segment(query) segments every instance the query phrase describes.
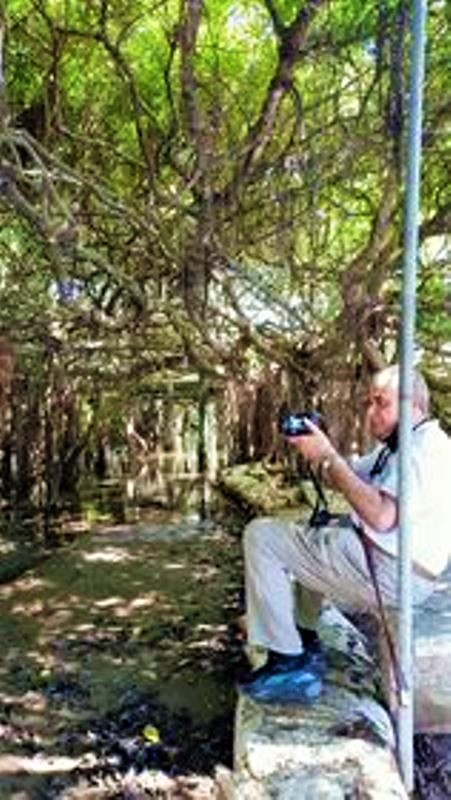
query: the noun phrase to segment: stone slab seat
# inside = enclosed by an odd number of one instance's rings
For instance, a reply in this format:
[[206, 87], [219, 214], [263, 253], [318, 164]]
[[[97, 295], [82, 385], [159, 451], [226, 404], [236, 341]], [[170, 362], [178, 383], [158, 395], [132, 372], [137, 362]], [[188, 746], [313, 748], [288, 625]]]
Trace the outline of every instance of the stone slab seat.
[[[414, 727], [416, 733], [443, 734], [451, 734], [451, 562], [438, 580], [436, 589], [429, 599], [413, 613], [413, 632], [415, 649], [414, 664]], [[380, 628], [380, 663], [383, 688], [387, 703], [393, 714], [396, 712], [396, 696], [391, 661], [383, 632]], [[392, 614], [387, 618], [394, 637], [396, 637], [397, 625], [396, 615]]]
[[319, 631], [328, 656], [329, 666], [323, 694], [318, 702], [308, 707], [293, 705], [282, 706], [259, 704], [244, 695], [239, 694], [235, 722], [233, 800], [347, 800], [354, 798], [361, 800], [406, 800], [407, 796], [400, 777], [394, 753], [395, 739], [390, 717], [379, 701], [380, 677], [374, 640], [368, 648], [368, 639], [332, 605], [322, 609]]
[[239, 697], [236, 715], [235, 731], [234, 800], [341, 800], [357, 799], [362, 800], [407, 800], [408, 796], [402, 783], [393, 752], [389, 747], [365, 739], [360, 736], [343, 736], [333, 732], [350, 703], [349, 693], [344, 688], [327, 685], [322, 701], [310, 707], [261, 705], [244, 696]]

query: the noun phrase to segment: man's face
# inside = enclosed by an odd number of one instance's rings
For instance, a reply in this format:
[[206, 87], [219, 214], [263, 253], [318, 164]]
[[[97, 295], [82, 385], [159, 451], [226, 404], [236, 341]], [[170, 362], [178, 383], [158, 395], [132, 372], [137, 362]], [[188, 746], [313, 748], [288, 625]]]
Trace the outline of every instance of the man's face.
[[367, 410], [367, 421], [370, 432], [372, 436], [381, 441], [386, 439], [392, 432], [398, 423], [399, 419], [399, 411], [398, 388], [396, 385], [385, 383], [375, 381], [369, 392]]

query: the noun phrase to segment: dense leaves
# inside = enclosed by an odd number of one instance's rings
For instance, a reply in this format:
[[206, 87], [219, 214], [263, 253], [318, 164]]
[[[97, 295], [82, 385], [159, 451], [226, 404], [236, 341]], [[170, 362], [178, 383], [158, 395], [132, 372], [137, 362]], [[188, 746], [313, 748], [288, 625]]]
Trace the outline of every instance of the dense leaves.
[[[248, 378], [266, 362], [287, 368], [298, 379], [298, 391], [322, 400], [351, 390], [357, 376], [396, 354], [399, 314], [410, 8], [404, 0], [272, 1], [187, 0], [180, 4], [167, 0], [153, 5], [107, 0], [78, 3], [14, 0], [3, 11], [0, 198], [1, 232], [1, 323], [40, 364], [51, 337], [65, 378], [87, 397], [94, 383], [122, 380], [128, 396], [150, 374], [193, 368], [221, 380], [230, 375]], [[450, 11], [442, 0], [431, 0], [430, 7], [425, 119], [418, 341], [425, 364], [446, 397], [449, 372], [449, 236], [450, 230], [449, 161]]]

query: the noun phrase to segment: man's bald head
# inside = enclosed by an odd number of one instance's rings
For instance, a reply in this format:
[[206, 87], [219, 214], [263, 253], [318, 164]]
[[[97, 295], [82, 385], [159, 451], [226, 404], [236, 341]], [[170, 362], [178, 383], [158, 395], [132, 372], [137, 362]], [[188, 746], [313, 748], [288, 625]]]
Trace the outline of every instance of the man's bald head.
[[[386, 441], [399, 424], [400, 407], [399, 400], [399, 390], [400, 372], [398, 364], [379, 371], [373, 378], [368, 395], [367, 420], [371, 434], [380, 441]], [[412, 411], [412, 421], [415, 426], [428, 415], [429, 405], [429, 394], [426, 383], [420, 373], [415, 370], [413, 384]]]
[[[428, 387], [424, 378], [416, 368], [413, 374], [413, 404], [423, 415], [427, 415], [429, 412], [430, 396]], [[400, 366], [397, 364], [385, 368], [376, 373], [371, 384], [378, 389], [389, 388], [395, 391], [399, 391], [400, 373]]]

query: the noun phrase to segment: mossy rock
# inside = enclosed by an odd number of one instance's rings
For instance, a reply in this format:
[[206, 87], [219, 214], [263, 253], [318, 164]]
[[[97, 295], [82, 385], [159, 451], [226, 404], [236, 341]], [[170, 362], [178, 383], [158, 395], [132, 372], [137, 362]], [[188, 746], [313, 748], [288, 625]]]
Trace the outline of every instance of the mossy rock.
[[239, 505], [242, 509], [252, 514], [269, 514], [298, 509], [301, 515], [308, 513], [309, 507], [314, 506], [314, 498], [309, 488], [300, 480], [292, 480], [281, 467], [266, 466], [263, 462], [250, 462], [224, 470], [219, 481], [219, 488], [225, 497]]

